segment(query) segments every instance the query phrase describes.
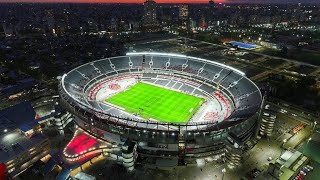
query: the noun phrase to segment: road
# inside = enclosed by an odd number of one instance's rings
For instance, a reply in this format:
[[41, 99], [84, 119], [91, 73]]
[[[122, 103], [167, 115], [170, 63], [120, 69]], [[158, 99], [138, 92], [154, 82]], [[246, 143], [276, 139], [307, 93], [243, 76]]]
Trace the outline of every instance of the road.
[[319, 125], [320, 122], [320, 118], [313, 114], [307, 113], [302, 109], [299, 109], [295, 107], [282, 105], [281, 103], [277, 104], [273, 102], [267, 101], [266, 104], [269, 104], [271, 110], [281, 113], [288, 117], [306, 124], [308, 125], [312, 125], [315, 121], [317, 121]]

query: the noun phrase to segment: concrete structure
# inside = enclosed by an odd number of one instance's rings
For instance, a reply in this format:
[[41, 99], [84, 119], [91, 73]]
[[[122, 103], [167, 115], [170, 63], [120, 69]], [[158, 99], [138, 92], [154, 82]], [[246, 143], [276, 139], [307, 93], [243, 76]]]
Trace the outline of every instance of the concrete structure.
[[146, 0], [148, 1], [144, 2], [144, 12], [143, 21], [145, 26], [149, 26], [156, 25], [158, 24], [157, 19], [157, 14], [156, 10], [157, 6], [156, 2], [153, 0]]
[[49, 140], [40, 134], [41, 128], [37, 121], [35, 119], [35, 112], [29, 102], [23, 102], [19, 104], [0, 111], [0, 127], [1, 131], [0, 142], [0, 163], [5, 163], [7, 171], [11, 177], [14, 177], [40, 159], [45, 156], [49, 153]]
[[189, 16], [188, 5], [184, 4], [180, 4], [179, 7], [179, 19], [182, 20], [186, 20], [188, 17]]
[[[244, 148], [244, 144], [254, 138], [257, 127], [257, 119], [262, 97], [259, 89], [252, 81], [247, 78], [243, 72], [226, 65], [204, 59], [175, 54], [143, 52], [144, 53], [129, 53], [125, 56], [103, 59], [86, 64], [74, 69], [62, 77], [59, 89], [62, 105], [71, 113], [75, 115], [75, 123], [83, 129], [98, 137], [121, 147], [129, 140], [136, 144], [137, 161], [146, 166], [159, 168], [192, 165], [205, 164], [206, 158], [213, 159], [213, 162], [221, 163], [226, 160], [232, 165], [240, 164]], [[170, 85], [171, 89], [208, 98], [223, 99], [221, 108], [226, 114], [215, 119], [193, 118], [186, 123], [167, 123], [154, 120], [147, 120], [114, 107], [109, 104], [103, 103], [105, 99], [98, 97], [115, 90], [111, 87], [122, 87], [121, 80], [127, 78], [124, 82], [137, 81], [143, 81], [164, 87]], [[123, 148], [123, 156], [128, 156], [127, 148]], [[126, 158], [132, 160], [133, 156]], [[116, 86], [113, 82], [120, 83]]]
[[184, 4], [180, 4], [179, 7], [179, 16], [180, 26], [183, 28], [187, 28], [189, 21], [188, 23], [189, 15], [188, 5]]
[[81, 172], [80, 172], [76, 174], [74, 178], [77, 180], [95, 180], [96, 178], [95, 177], [85, 173]]
[[309, 160], [309, 158], [308, 158], [298, 151], [294, 150], [295, 149], [291, 149], [286, 151], [278, 158], [274, 164], [269, 164], [268, 170], [267, 171], [264, 175], [265, 178], [270, 179], [278, 179], [282, 180], [289, 179], [293, 179], [296, 174], [300, 172], [301, 168], [307, 164]]
[[261, 115], [261, 119], [260, 134], [262, 136], [271, 136], [274, 128], [274, 124], [276, 120], [276, 113], [272, 111], [267, 110], [263, 110]]

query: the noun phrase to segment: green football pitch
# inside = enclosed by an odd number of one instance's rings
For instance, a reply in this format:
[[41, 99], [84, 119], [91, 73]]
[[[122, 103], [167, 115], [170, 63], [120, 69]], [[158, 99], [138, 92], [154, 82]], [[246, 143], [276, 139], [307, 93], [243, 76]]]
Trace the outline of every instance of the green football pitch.
[[142, 117], [146, 119], [150, 119], [150, 118], [164, 122], [186, 123], [199, 108], [205, 99], [194, 96], [182, 93], [152, 85], [144, 83], [139, 82], [128, 89], [113, 96], [112, 96], [105, 101], [120, 107], [124, 108], [126, 112], [135, 113]]

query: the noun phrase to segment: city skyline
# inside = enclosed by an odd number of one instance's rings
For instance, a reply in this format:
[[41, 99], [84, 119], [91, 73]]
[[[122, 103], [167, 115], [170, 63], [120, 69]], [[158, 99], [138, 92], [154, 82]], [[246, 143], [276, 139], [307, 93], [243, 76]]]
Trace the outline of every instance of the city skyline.
[[103, 0], [0, 0], [0, 180], [25, 179], [53, 180], [58, 179], [127, 180], [153, 179], [157, 180], [176, 179], [214, 179], [237, 180], [241, 179], [296, 180], [319, 180], [320, 166], [320, 0]]
[[[138, 4], [145, 2], [145, 0], [0, 0], [0, 3], [140, 3]], [[216, 0], [213, 2], [218, 3], [235, 3], [256, 4], [269, 4], [267, 3], [276, 4], [296, 3], [311, 4], [319, 4], [320, 2], [317, 0], [309, 0], [308, 2], [304, 2], [300, 0], [284, 0], [286, 1], [280, 0], [257, 0], [253, 2], [250, 0]], [[207, 3], [210, 1], [204, 0], [156, 0], [157, 3]]]

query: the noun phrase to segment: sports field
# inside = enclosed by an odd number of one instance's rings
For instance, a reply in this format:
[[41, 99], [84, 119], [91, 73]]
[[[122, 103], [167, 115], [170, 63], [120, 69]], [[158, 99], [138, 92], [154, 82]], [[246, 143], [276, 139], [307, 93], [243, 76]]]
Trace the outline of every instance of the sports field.
[[198, 109], [204, 101], [205, 99], [194, 96], [170, 90], [156, 86], [140, 82], [139, 82], [128, 89], [113, 96], [107, 99], [106, 98], [106, 102], [116, 105], [123, 108], [130, 113], [135, 113], [142, 117], [146, 119], [150, 119], [150, 118], [164, 122], [186, 123]]

